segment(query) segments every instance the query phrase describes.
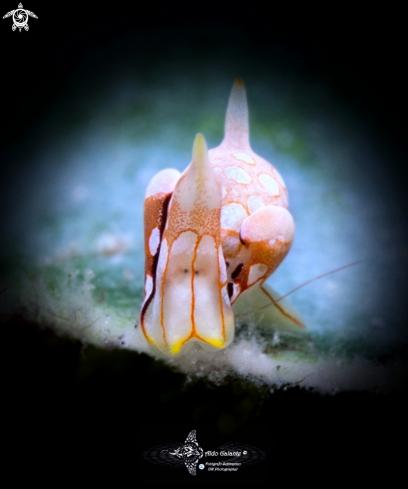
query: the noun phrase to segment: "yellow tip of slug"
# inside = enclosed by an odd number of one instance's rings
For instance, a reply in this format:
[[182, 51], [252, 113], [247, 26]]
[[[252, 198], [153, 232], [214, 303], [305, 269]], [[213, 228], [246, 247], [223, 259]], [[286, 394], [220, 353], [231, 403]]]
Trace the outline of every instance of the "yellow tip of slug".
[[205, 139], [203, 135], [199, 133], [195, 138], [193, 146], [192, 157], [192, 164], [197, 171], [199, 175], [203, 176], [203, 172], [207, 171], [209, 165], [207, 145]]
[[145, 331], [145, 336], [149, 343], [154, 344], [152, 345], [157, 346], [157, 344]]
[[224, 347], [225, 342], [222, 340], [218, 338], [205, 338], [205, 341], [215, 348], [220, 348]]
[[206, 142], [204, 136], [200, 133], [196, 135], [193, 146], [193, 161], [202, 160], [206, 157], [207, 153], [207, 147]]
[[182, 347], [186, 340], [184, 339], [182, 339], [177, 341], [171, 345], [169, 351], [171, 355], [175, 355], [179, 353]]
[[[183, 346], [186, 342], [186, 339], [180, 339], [172, 344], [169, 348], [169, 353], [172, 355], [177, 355], [181, 350]], [[225, 341], [221, 339], [217, 338], [201, 338], [203, 342], [204, 341], [215, 348], [223, 348], [225, 345]]]
[[244, 83], [242, 79], [241, 78], [237, 78], [235, 81], [234, 85], [240, 87], [244, 87]]

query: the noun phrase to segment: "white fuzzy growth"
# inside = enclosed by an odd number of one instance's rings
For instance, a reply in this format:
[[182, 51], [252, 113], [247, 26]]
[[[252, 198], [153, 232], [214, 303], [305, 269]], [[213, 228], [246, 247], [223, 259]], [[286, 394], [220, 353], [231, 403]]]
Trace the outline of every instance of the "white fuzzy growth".
[[176, 358], [164, 359], [171, 366], [193, 378], [201, 378], [205, 377], [217, 385], [222, 385], [232, 376], [252, 381], [257, 385], [264, 384], [272, 389], [287, 388], [287, 386], [297, 386], [324, 394], [333, 394], [343, 391], [360, 391], [374, 389], [380, 392], [387, 392], [394, 388], [403, 388], [406, 369], [399, 365], [385, 367], [360, 357], [348, 362], [342, 361], [337, 358], [321, 358], [314, 361], [307, 362], [297, 359], [296, 353], [288, 352], [278, 357], [265, 353], [265, 345], [253, 336], [249, 339], [236, 339], [226, 350], [216, 351], [207, 351], [199, 347], [195, 347], [184, 355]]
[[94, 272], [88, 268], [83, 279], [79, 280], [77, 271], [67, 268], [64, 280], [59, 282], [56, 290], [49, 290], [42, 279], [27, 279], [22, 286], [20, 298], [15, 300], [14, 309], [16, 305], [24, 311], [28, 318], [34, 317], [39, 323], [50, 324], [59, 332], [79, 339], [85, 343], [89, 343], [104, 348], [109, 347], [126, 348], [141, 352], [147, 352], [147, 345], [139, 327], [135, 329], [135, 319], [132, 313], [120, 315], [118, 311], [93, 297], [93, 291], [94, 287], [91, 282], [94, 277]]

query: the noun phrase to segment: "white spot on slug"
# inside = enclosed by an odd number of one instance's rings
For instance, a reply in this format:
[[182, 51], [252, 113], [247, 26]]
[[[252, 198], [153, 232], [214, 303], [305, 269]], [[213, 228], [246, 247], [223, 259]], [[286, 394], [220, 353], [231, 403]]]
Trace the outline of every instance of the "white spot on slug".
[[231, 255], [236, 253], [240, 244], [240, 242], [238, 238], [231, 236], [227, 236], [223, 241], [223, 247], [226, 253], [231, 254]]
[[246, 163], [254, 165], [256, 163], [254, 159], [252, 157], [245, 153], [235, 153], [231, 155], [238, 160], [242, 161]]
[[225, 286], [221, 288], [221, 296], [224, 303], [229, 304], [230, 302], [229, 296], [228, 294], [227, 285], [225, 285]]
[[192, 231], [184, 231], [175, 239], [171, 248], [171, 256], [178, 255], [182, 254], [190, 265], [191, 262], [191, 254], [193, 250], [197, 240], [197, 234]]
[[257, 281], [257, 280], [265, 274], [268, 268], [265, 264], [255, 264], [250, 267], [247, 284], [250, 285]]
[[250, 182], [251, 178], [249, 174], [244, 170], [236, 166], [228, 166], [225, 168], [225, 172], [227, 176], [227, 177], [237, 182], [238, 183], [242, 183], [246, 184]]
[[241, 288], [239, 284], [235, 284], [234, 282], [233, 289], [233, 294], [230, 300], [231, 303], [233, 303], [236, 299], [240, 292]]
[[157, 265], [156, 277], [160, 278], [158, 279], [160, 280], [156, 281], [156, 286], [158, 286], [165, 269], [168, 253], [169, 252], [168, 245], [166, 238], [163, 238], [160, 249], [159, 257]]
[[150, 295], [152, 291], [153, 287], [153, 281], [152, 277], [148, 274], [146, 274], [145, 285], [145, 296], [147, 299]]
[[276, 236], [268, 242], [271, 247], [272, 247], [276, 244], [274, 243], [282, 243], [284, 240], [284, 236], [282, 235], [278, 235]]
[[152, 256], [155, 256], [156, 253], [159, 245], [160, 239], [160, 232], [158, 227], [155, 227], [152, 231], [149, 240], [149, 249]]
[[224, 283], [227, 279], [227, 275], [225, 262], [224, 258], [222, 245], [220, 245], [218, 249], [218, 258], [219, 262], [218, 267], [219, 265], [220, 274], [219, 279], [220, 283]]
[[232, 203], [226, 205], [222, 207], [221, 216], [221, 224], [222, 228], [232, 229], [238, 232], [240, 228], [242, 221], [247, 217], [247, 213], [242, 205], [237, 203]]
[[275, 179], [270, 175], [266, 173], [261, 173], [259, 177], [259, 180], [261, 183], [269, 193], [275, 196], [279, 196], [279, 187]]
[[250, 196], [247, 202], [248, 208], [251, 214], [252, 213], [256, 211], [258, 209], [265, 206], [263, 199], [258, 196], [252, 195], [254, 196]]

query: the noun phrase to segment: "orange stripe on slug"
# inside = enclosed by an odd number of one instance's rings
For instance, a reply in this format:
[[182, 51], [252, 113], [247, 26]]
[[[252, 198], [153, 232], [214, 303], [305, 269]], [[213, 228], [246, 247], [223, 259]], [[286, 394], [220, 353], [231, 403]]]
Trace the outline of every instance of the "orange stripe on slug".
[[193, 256], [191, 266], [191, 292], [192, 296], [191, 307], [191, 315], [190, 313], [191, 320], [191, 324], [192, 328], [191, 333], [192, 336], [196, 336], [195, 320], [194, 315], [195, 304], [194, 283], [195, 272], [194, 265], [197, 255], [197, 251], [199, 244], [201, 240], [201, 236], [198, 236], [196, 243], [194, 247]]

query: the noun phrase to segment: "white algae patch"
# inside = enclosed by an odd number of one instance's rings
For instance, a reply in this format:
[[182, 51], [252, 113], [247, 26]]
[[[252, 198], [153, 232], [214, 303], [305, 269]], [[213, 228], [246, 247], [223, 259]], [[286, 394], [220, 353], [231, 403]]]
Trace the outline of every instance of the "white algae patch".
[[298, 386], [307, 389], [311, 389], [322, 394], [335, 394], [342, 391], [356, 391], [371, 390], [375, 392], [387, 392], [394, 388], [404, 388], [404, 383], [407, 373], [406, 367], [397, 363], [386, 367], [361, 357], [356, 357], [352, 360], [343, 360], [335, 358], [298, 359], [292, 351], [276, 356], [264, 353], [264, 346], [254, 339], [250, 340], [243, 339], [235, 342], [224, 351], [211, 353], [196, 349], [189, 352], [182, 357], [171, 359], [164, 359], [168, 364], [192, 377], [206, 377], [216, 384], [222, 384], [232, 377], [245, 379], [258, 385], [262, 384], [268, 386], [272, 389]]
[[[125, 313], [121, 315], [117, 309], [110, 307], [102, 302], [98, 303], [92, 295], [94, 287], [91, 283], [94, 273], [87, 269], [83, 283], [76, 279], [77, 272], [66, 274], [66, 279], [59, 283], [59, 287], [51, 289], [42, 278], [34, 280], [25, 280], [21, 288], [20, 298], [14, 300], [12, 305], [8, 304], [8, 309], [17, 308], [23, 311], [26, 319], [33, 320], [41, 324], [51, 326], [60, 334], [65, 334], [87, 343], [106, 348], [131, 348], [140, 352], [145, 351], [146, 347], [139, 330], [135, 328], [135, 321]], [[2, 311], [7, 310], [6, 304], [2, 304]]]

